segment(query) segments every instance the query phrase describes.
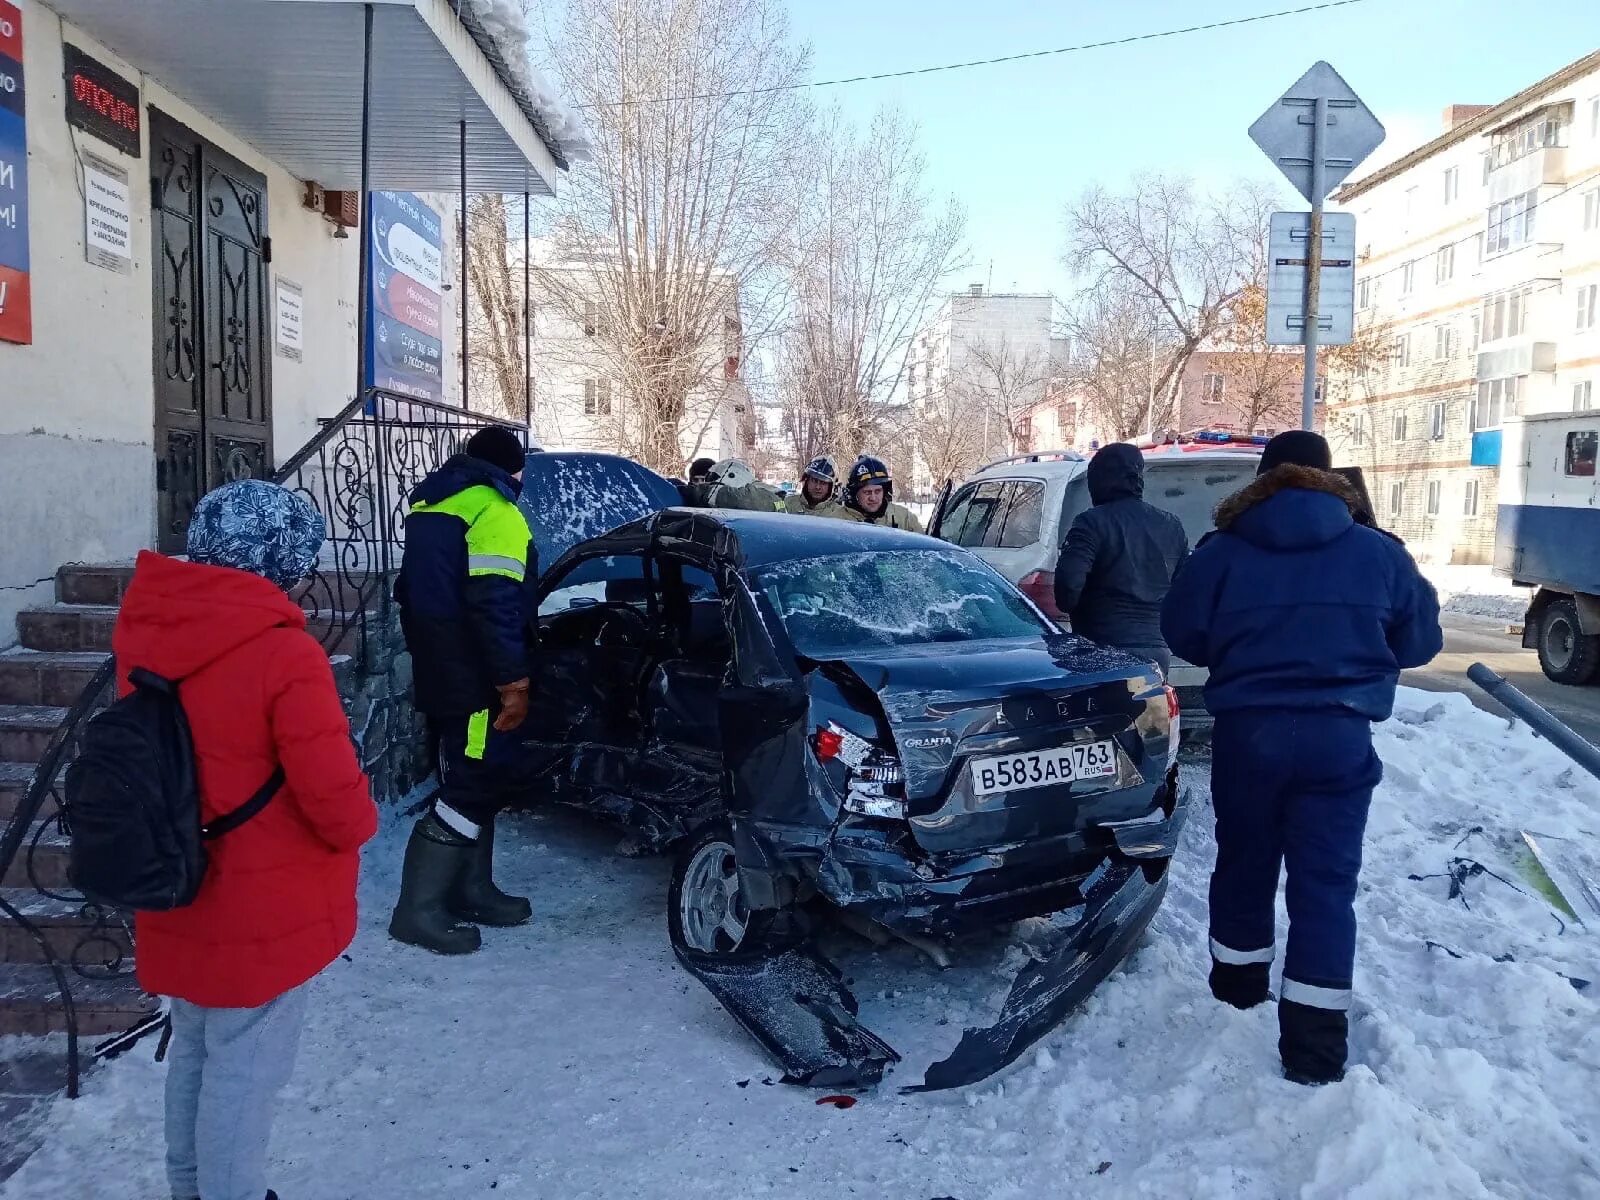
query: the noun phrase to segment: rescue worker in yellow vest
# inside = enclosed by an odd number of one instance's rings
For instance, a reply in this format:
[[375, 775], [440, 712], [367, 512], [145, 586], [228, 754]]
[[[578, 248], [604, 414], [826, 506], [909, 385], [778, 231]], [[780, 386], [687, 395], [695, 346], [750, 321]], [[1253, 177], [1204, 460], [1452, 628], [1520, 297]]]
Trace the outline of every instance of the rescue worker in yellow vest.
[[875, 456], [861, 455], [852, 467], [846, 482], [844, 503], [849, 517], [854, 520], [922, 534], [923, 528], [917, 517], [907, 507], [893, 502], [893, 481], [887, 465]]
[[518, 506], [525, 449], [511, 429], [494, 425], [475, 434], [461, 452], [424, 479], [410, 495], [405, 549], [396, 591], [405, 638], [413, 659], [415, 702], [437, 741], [441, 792], [431, 809], [416, 822], [407, 847], [400, 893], [389, 928], [394, 939], [442, 954], [470, 954], [481, 945], [478, 925], [517, 926], [532, 918], [529, 900], [502, 892], [491, 880], [495, 816], [516, 797], [523, 757], [516, 731], [526, 718], [529, 704], [532, 557], [530, 527]]
[[824, 455], [812, 459], [803, 472], [799, 491], [787, 497], [785, 508], [791, 514], [850, 519], [849, 514], [836, 498], [838, 483], [834, 462]]

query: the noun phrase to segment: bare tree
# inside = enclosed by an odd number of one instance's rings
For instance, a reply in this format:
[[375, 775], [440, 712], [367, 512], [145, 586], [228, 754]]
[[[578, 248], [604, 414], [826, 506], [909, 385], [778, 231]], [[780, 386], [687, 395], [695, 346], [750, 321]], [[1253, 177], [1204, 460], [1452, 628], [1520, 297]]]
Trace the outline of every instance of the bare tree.
[[1090, 423], [1103, 440], [1126, 440], [1149, 428], [1160, 429], [1171, 427], [1176, 409], [1175, 394], [1159, 392], [1158, 380], [1166, 377], [1177, 354], [1165, 317], [1149, 294], [1128, 279], [1112, 276], [1081, 294], [1068, 304], [1062, 329], [1071, 340], [1073, 352], [1064, 370], [1067, 390], [1077, 398]]
[[593, 148], [593, 162], [574, 169], [557, 204], [554, 225], [558, 261], [586, 270], [547, 272], [540, 292], [572, 322], [603, 328], [591, 348], [606, 361], [631, 425], [626, 439], [651, 466], [678, 471], [682, 434], [696, 435], [695, 392], [718, 389], [783, 307], [782, 243], [793, 227], [793, 199], [805, 129], [805, 103], [794, 87], [804, 81], [808, 53], [792, 43], [782, 0], [688, 0], [652, 5], [639, 0], [569, 0], [546, 39], [549, 60], [584, 113]]
[[1196, 351], [1227, 333], [1231, 311], [1243, 292], [1262, 275], [1266, 225], [1274, 202], [1269, 189], [1243, 182], [1217, 195], [1197, 195], [1189, 180], [1154, 175], [1137, 177], [1126, 194], [1114, 194], [1095, 184], [1068, 205], [1065, 264], [1083, 279], [1090, 294], [1114, 284], [1124, 285], [1147, 301], [1141, 319], [1159, 318], [1149, 335], [1158, 339], [1153, 423], [1160, 428], [1172, 421], [1185, 368]]
[[984, 452], [981, 422], [974, 421], [966, 396], [955, 390], [945, 388], [934, 391], [919, 407], [916, 428], [916, 448], [926, 466], [935, 491], [947, 480], [962, 480], [980, 464]]
[[514, 219], [520, 226], [522, 201], [495, 194], [482, 194], [469, 198], [468, 274], [470, 287], [468, 331], [471, 342], [470, 364], [471, 394], [475, 407], [509, 419], [523, 419], [527, 405], [524, 327], [524, 290], [520, 257], [512, 255], [508, 232]]
[[847, 459], [893, 432], [882, 427], [879, 413], [900, 380], [908, 348], [936, 286], [955, 263], [966, 219], [954, 201], [934, 202], [925, 185], [926, 164], [915, 125], [894, 109], [879, 111], [865, 131], [853, 129], [835, 109], [821, 119], [787, 262], [794, 302], [792, 317], [777, 346], [778, 384], [786, 410], [786, 430], [801, 463], [821, 452]]
[[999, 422], [1005, 437], [1006, 453], [1013, 454], [1022, 450], [1033, 411], [1040, 404], [1055, 373], [1055, 364], [1047, 351], [1014, 344], [1004, 333], [997, 340], [977, 339], [965, 346], [965, 366], [953, 383], [956, 392], [970, 400], [968, 420], [980, 413]]

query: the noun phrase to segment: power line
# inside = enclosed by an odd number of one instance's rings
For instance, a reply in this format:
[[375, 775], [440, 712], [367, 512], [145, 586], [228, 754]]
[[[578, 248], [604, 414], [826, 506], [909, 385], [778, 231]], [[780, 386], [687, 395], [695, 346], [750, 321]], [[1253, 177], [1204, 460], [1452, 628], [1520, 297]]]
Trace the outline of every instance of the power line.
[[1260, 14], [1062, 47], [1023, 52], [983, 59], [824, 80], [773, 85], [766, 87], [637, 100], [623, 100], [577, 105], [577, 109], [609, 108], [643, 104], [658, 104], [720, 99], [896, 79], [1018, 62], [1140, 43], [1241, 26], [1364, 3], [1368, 0], [1324, 0], [1320, 3]]

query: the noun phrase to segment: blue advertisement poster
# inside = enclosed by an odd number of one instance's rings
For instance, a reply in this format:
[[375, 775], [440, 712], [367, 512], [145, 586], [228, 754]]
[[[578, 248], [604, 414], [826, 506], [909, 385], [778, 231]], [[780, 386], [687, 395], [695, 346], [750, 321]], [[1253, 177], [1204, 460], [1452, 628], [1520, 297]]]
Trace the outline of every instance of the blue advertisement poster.
[[24, 86], [22, 16], [20, 10], [8, 0], [0, 0], [0, 341], [22, 344], [32, 343], [25, 90]]
[[412, 193], [378, 192], [370, 195], [372, 250], [366, 372], [368, 387], [402, 396], [435, 401], [443, 399], [442, 290], [442, 227], [439, 215]]

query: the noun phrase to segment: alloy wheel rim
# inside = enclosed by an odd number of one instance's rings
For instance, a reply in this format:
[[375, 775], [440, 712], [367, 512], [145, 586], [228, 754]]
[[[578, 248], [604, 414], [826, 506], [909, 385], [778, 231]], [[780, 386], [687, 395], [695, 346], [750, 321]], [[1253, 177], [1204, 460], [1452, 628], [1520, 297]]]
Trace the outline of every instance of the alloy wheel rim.
[[702, 846], [691, 859], [686, 869], [680, 896], [680, 921], [686, 946], [693, 950], [709, 953], [725, 953], [738, 949], [743, 942], [748, 925], [749, 915], [740, 890], [733, 847], [728, 843], [717, 841]]

